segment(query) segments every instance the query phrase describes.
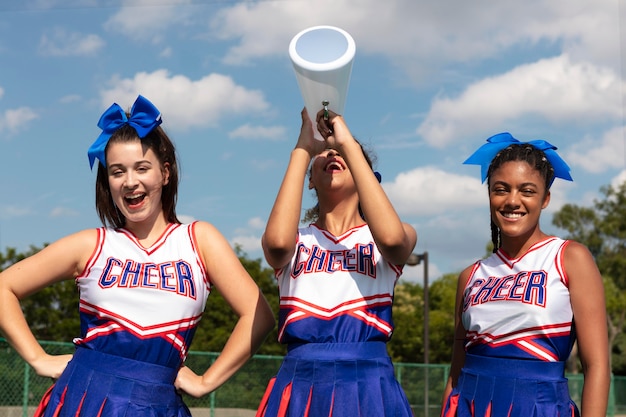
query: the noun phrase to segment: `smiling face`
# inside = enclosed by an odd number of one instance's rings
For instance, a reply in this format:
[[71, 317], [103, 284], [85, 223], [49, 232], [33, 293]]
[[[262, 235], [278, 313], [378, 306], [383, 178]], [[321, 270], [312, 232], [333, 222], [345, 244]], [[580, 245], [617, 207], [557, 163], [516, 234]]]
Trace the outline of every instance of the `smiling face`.
[[134, 224], [155, 219], [159, 216], [163, 216], [163, 211], [161, 199], [163, 188], [169, 181], [169, 165], [162, 166], [153, 150], [142, 145], [141, 140], [136, 140], [110, 143], [107, 149], [107, 174], [112, 200], [126, 219], [126, 227], [132, 229]]
[[491, 218], [501, 231], [503, 246], [506, 246], [507, 240], [519, 238], [532, 243], [544, 234], [540, 231], [539, 222], [541, 211], [549, 204], [550, 194], [545, 185], [545, 180], [539, 171], [524, 161], [517, 160], [505, 162], [494, 170], [489, 178], [489, 193]]

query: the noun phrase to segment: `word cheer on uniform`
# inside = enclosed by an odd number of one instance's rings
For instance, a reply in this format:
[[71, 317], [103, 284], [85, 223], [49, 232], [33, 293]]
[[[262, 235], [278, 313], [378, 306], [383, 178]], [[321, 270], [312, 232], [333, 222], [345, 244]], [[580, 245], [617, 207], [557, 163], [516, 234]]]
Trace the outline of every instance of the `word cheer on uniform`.
[[[126, 398], [130, 395], [134, 407], [153, 408], [155, 415], [178, 415], [179, 410], [186, 410], [180, 395], [175, 394], [173, 384], [203, 313], [210, 290], [210, 284], [196, 247], [192, 224], [170, 224], [160, 238], [150, 247], [144, 248], [133, 234], [124, 229], [99, 228], [97, 246], [83, 273], [76, 278], [80, 294], [81, 337], [73, 340], [77, 348], [73, 358], [81, 357], [80, 365], [69, 362], [68, 369], [45, 396], [40, 406], [45, 416], [70, 415], [85, 415], [92, 416], [143, 413], [139, 410], [126, 410], [128, 401], [121, 404], [113, 400], [119, 396]], [[109, 369], [115, 369], [115, 376], [100, 372], [103, 360]], [[82, 381], [81, 390], [74, 386], [68, 390], [69, 379]], [[154, 392], [161, 393], [164, 404], [154, 403]], [[146, 398], [152, 398], [150, 404], [144, 402]]]
[[397, 416], [403, 417], [412, 415], [404, 394], [394, 375], [393, 366], [386, 350], [386, 344], [393, 332], [392, 309], [394, 287], [403, 269], [384, 260], [375, 244], [369, 227], [365, 224], [349, 230], [339, 237], [313, 225], [299, 230], [295, 253], [290, 263], [276, 272], [280, 295], [279, 340], [288, 345], [288, 352], [276, 377], [271, 380], [258, 412], [258, 417], [351, 416], [358, 410], [361, 417]]
[[[171, 224], [158, 241], [149, 248], [142, 247], [135, 237], [122, 229], [116, 232], [103, 228], [99, 229], [99, 245], [92, 259], [88, 262], [85, 274], [77, 278], [80, 295], [80, 310], [83, 338], [75, 340], [75, 344], [87, 346], [92, 349], [174, 368], [178, 367], [186, 357], [188, 347], [204, 310], [210, 290], [203, 265], [198, 256], [192, 234], [193, 228], [189, 225]], [[116, 253], [125, 255], [124, 259], [114, 257]], [[141, 338], [141, 345], [135, 342]]]
[[280, 309], [279, 340], [284, 343], [313, 342], [338, 342], [387, 341], [392, 334], [393, 326], [391, 319], [392, 300], [395, 283], [401, 273], [401, 269], [384, 261], [376, 248], [368, 227], [354, 228], [338, 238], [313, 225], [301, 232], [292, 264], [277, 273], [280, 291]]
[[[563, 267], [563, 252], [569, 242], [553, 236], [535, 244], [519, 258], [511, 259], [501, 250], [474, 264], [464, 291], [462, 318], [466, 334], [465, 348], [466, 354], [464, 374], [452, 394], [443, 416], [468, 415], [479, 416], [576, 415], [576, 405], [569, 399], [567, 381], [563, 376], [564, 366], [575, 340], [575, 333], [572, 325], [573, 315], [568, 287], [569, 283]], [[554, 387], [543, 391], [539, 399], [536, 388], [542, 384], [547, 387]], [[510, 379], [510, 375], [517, 375], [517, 379]]]

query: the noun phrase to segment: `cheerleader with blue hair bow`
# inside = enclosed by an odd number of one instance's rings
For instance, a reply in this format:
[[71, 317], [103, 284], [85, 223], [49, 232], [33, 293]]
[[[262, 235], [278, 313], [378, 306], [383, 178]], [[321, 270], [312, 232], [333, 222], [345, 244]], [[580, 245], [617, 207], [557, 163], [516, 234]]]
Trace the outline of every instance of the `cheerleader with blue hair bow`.
[[[239, 369], [256, 350], [274, 325], [273, 313], [258, 287], [243, 267], [229, 243], [213, 225], [202, 221], [181, 225], [175, 210], [178, 185], [178, 166], [174, 145], [161, 126], [161, 115], [157, 108], [143, 96], [139, 96], [128, 114], [116, 103], [104, 112], [98, 124], [102, 132], [87, 152], [91, 166], [97, 161], [96, 209], [104, 226], [77, 232], [58, 241], [0, 273], [0, 329], [10, 344], [38, 374], [55, 380], [35, 412], [35, 417], [80, 416], [187, 417], [191, 415], [182, 398], [182, 393], [200, 397], [214, 391]], [[74, 279], [79, 290], [81, 333], [74, 341], [74, 355], [48, 355], [31, 332], [20, 308], [19, 300], [62, 279]], [[219, 358], [200, 376], [184, 365], [190, 345], [213, 287], [217, 288], [239, 318]]]
[[[487, 182], [492, 230], [493, 254], [469, 266], [459, 275], [455, 315], [455, 336], [450, 376], [444, 392], [443, 417], [551, 417], [564, 416], [603, 417], [606, 413], [610, 378], [607, 321], [602, 280], [594, 260], [588, 249], [580, 243], [548, 235], [540, 229], [540, 213], [550, 203], [550, 188], [555, 178], [572, 181], [569, 167], [556, 152], [556, 147], [543, 140], [520, 142], [507, 132], [490, 137], [465, 163], [481, 165], [481, 180]], [[570, 396], [567, 380], [564, 376], [565, 364], [576, 341], [584, 374], [584, 384], [580, 411]]]

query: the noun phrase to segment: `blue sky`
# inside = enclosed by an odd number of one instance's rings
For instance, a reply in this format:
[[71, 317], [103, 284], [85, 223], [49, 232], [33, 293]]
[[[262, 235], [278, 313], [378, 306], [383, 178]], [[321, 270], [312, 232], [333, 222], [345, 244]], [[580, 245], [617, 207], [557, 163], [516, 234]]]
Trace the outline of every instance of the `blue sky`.
[[[128, 109], [138, 94], [146, 96], [162, 111], [165, 128], [177, 145], [182, 171], [178, 212], [185, 220], [200, 219], [214, 223], [231, 242], [240, 244], [249, 257], [261, 258], [260, 237], [299, 131], [303, 102], [287, 50], [292, 36], [306, 28], [318, 25], [335, 25], [349, 32], [357, 43], [344, 114], [355, 136], [375, 152], [384, 187], [402, 218], [416, 227], [419, 236], [416, 252], [429, 251], [431, 280], [445, 273], [455, 273], [484, 254], [490, 236], [486, 189], [479, 179], [479, 167], [461, 164], [491, 134], [507, 131], [520, 140], [546, 139], [557, 147], [572, 169], [573, 183], [557, 180], [552, 188], [552, 201], [541, 217], [546, 232], [560, 234], [551, 224], [552, 213], [568, 202], [589, 207], [600, 195], [600, 187], [626, 180], [625, 118], [626, 84], [626, 2], [622, 0], [515, 0], [462, 2], [454, 0], [278, 0], [274, 1], [126, 0], [3, 0], [0, 9], [0, 249], [37, 247], [78, 230], [100, 226], [94, 207], [95, 172], [90, 172], [86, 150], [99, 134], [96, 124], [101, 114], [113, 101]], [[421, 282], [423, 268], [406, 267], [404, 279]], [[313, 205], [313, 196], [306, 191], [305, 207]]]

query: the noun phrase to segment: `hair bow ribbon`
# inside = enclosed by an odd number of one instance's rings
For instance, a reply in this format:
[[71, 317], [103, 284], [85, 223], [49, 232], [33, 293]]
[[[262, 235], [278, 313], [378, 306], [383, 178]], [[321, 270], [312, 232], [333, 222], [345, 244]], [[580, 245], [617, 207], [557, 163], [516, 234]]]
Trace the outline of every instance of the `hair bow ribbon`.
[[103, 166], [106, 166], [105, 157], [105, 150], [108, 142], [113, 133], [123, 126], [127, 124], [133, 127], [138, 134], [139, 138], [143, 138], [156, 127], [162, 123], [161, 114], [159, 110], [147, 99], [139, 94], [130, 111], [130, 118], [128, 118], [124, 110], [116, 103], [112, 104], [101, 116], [98, 125], [103, 131], [96, 140], [90, 147], [88, 151], [90, 166], [92, 169], [96, 158], [98, 159]]
[[481, 165], [481, 178], [483, 183], [486, 180], [490, 164], [497, 154], [502, 150], [513, 144], [528, 144], [544, 152], [548, 161], [553, 166], [555, 177], [571, 181], [573, 180], [569, 172], [570, 168], [560, 156], [556, 153], [557, 147], [544, 140], [536, 140], [525, 142], [521, 142], [513, 137], [510, 133], [506, 132], [494, 135], [487, 139], [487, 143], [483, 145], [462, 163], [477, 165]]

